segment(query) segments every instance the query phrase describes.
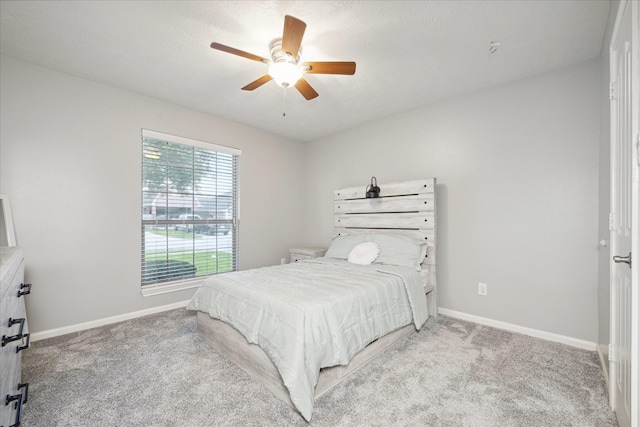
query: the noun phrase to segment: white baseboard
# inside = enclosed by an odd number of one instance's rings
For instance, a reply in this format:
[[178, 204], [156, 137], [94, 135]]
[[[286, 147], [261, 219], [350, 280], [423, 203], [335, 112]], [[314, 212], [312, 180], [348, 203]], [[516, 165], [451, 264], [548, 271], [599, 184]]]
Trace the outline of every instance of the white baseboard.
[[519, 333], [530, 336], [564, 344], [575, 347], [595, 352], [597, 347], [596, 343], [560, 335], [508, 323], [455, 311], [443, 308], [438, 308], [439, 313], [447, 316], [480, 324], [510, 331]]
[[42, 331], [31, 334], [31, 341], [36, 341], [58, 336], [90, 329], [119, 322], [174, 309], [184, 307], [187, 305], [188, 301], [184, 301], [162, 306], [154, 307], [143, 310], [91, 321], [59, 328]]
[[[524, 327], [483, 317], [472, 315], [443, 308], [438, 308], [439, 313], [447, 316], [480, 324], [523, 334], [534, 337], [565, 344], [587, 350], [593, 351], [597, 351], [597, 347], [596, 343]], [[31, 334], [31, 341], [36, 341], [111, 324], [144, 316], [183, 307], [185, 307], [188, 301], [184, 301], [171, 304], [147, 309], [92, 321], [44, 331]]]

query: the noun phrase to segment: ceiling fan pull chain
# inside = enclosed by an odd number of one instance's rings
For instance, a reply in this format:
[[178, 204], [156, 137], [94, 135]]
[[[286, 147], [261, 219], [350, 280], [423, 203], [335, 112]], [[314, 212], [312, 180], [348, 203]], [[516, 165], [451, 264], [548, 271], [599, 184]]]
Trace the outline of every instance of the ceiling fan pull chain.
[[283, 97], [282, 112], [283, 110], [282, 116], [285, 117], [286, 115], [286, 93], [287, 91], [285, 86], [283, 89]]

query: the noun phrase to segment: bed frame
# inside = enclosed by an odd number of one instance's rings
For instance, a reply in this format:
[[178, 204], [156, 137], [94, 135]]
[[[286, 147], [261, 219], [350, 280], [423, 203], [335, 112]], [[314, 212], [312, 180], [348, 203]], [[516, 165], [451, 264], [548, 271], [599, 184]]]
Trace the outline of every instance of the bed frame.
[[[334, 235], [345, 235], [368, 232], [400, 234], [427, 241], [427, 255], [422, 264], [422, 274], [427, 295], [429, 315], [437, 316], [436, 255], [436, 217], [435, 178], [379, 185], [381, 190], [378, 198], [365, 198], [366, 189], [363, 185], [334, 191]], [[218, 351], [224, 354], [278, 397], [295, 409], [278, 371], [272, 361], [258, 345], [248, 343], [244, 337], [233, 327], [202, 312], [198, 312], [198, 333]], [[410, 324], [391, 333], [375, 341], [354, 356], [348, 365], [328, 367], [321, 370], [315, 392], [315, 400], [321, 396], [396, 342], [416, 331], [414, 325]]]

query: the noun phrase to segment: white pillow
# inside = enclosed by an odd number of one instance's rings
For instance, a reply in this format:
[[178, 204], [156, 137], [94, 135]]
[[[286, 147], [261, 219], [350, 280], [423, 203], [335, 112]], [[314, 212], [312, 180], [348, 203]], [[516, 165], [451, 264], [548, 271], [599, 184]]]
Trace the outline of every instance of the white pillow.
[[366, 242], [367, 238], [366, 234], [354, 234], [352, 235], [341, 235], [335, 236], [331, 243], [331, 244], [324, 256], [327, 257], [347, 260], [350, 253], [356, 245]]
[[417, 271], [421, 271], [421, 265], [426, 255], [427, 247], [426, 242], [422, 242], [405, 236], [390, 234], [372, 234], [367, 234], [367, 241], [374, 242], [379, 246], [380, 250], [379, 255], [375, 262], [381, 264], [404, 266], [416, 269]]
[[352, 249], [348, 256], [348, 261], [351, 263], [361, 265], [370, 265], [378, 256], [379, 252], [379, 248], [377, 244], [373, 242], [365, 242], [357, 245]]

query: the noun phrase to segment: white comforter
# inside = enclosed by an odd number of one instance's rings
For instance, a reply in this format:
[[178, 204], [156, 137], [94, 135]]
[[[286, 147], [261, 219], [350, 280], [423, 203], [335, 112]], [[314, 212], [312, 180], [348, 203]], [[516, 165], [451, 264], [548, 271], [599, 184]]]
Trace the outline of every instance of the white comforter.
[[419, 273], [408, 268], [376, 264], [368, 266], [355, 265], [343, 260], [317, 258], [296, 263], [217, 275], [206, 280], [188, 304], [187, 309], [201, 311], [232, 325], [251, 343], [259, 345], [271, 359], [279, 371], [293, 403], [307, 421], [311, 419], [316, 385], [321, 368], [347, 364], [354, 355], [373, 341], [397, 329], [413, 322], [418, 330], [428, 318], [426, 298]]

